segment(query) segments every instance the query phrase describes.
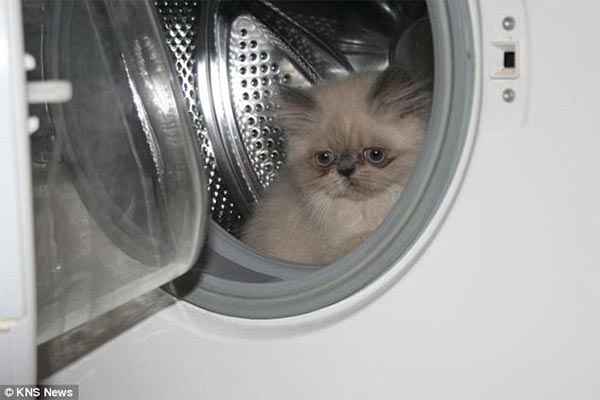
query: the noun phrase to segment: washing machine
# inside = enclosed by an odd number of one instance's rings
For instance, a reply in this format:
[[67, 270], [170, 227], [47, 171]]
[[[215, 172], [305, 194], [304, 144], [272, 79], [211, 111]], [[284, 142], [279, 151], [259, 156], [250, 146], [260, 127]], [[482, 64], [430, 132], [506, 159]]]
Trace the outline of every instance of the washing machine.
[[[0, 74], [1, 176], [0, 381], [1, 385], [76, 385], [80, 399], [596, 399], [600, 397], [600, 137], [600, 77], [598, 2], [591, 0], [444, 0], [384, 1], [4, 0], [0, 5]], [[380, 71], [400, 63], [413, 78], [430, 80], [434, 92], [426, 139], [408, 186], [381, 226], [355, 250], [329, 265], [306, 265], [261, 254], [239, 240], [239, 231], [286, 163], [286, 133], [278, 118], [281, 85], [308, 87], [363, 71]]]

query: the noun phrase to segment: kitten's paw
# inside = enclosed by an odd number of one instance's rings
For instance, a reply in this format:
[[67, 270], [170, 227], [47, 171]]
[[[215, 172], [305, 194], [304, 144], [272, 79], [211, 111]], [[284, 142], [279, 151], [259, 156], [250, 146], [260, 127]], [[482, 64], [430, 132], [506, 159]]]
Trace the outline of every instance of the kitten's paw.
[[370, 236], [371, 232], [366, 232], [368, 233], [364, 233], [356, 235], [349, 240], [346, 245], [345, 253], [349, 253], [361, 244]]

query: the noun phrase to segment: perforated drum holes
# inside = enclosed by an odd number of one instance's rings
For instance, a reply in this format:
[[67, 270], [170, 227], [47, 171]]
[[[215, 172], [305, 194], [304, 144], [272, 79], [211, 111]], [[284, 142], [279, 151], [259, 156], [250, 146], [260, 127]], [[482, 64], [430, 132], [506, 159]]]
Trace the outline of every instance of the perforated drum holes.
[[[154, 3], [162, 23], [165, 40], [174, 58], [176, 69], [181, 87], [185, 98], [187, 110], [192, 120], [197, 137], [204, 163], [204, 168], [208, 176], [208, 189], [211, 199], [211, 212], [213, 219], [228, 231], [235, 231], [242, 221], [242, 215], [239, 208], [232, 199], [217, 163], [213, 147], [208, 134], [204, 118], [198, 106], [197, 95], [195, 91], [197, 83], [196, 69], [197, 65], [196, 54], [196, 42], [200, 27], [200, 23], [198, 17], [201, 1], [190, 1], [156, 0]], [[246, 72], [245, 67], [239, 73], [243, 76]]]
[[[272, 114], [278, 99], [273, 93], [277, 90], [277, 83], [290, 82], [294, 68], [272, 41], [273, 34], [253, 17], [248, 15], [241, 15], [231, 25], [229, 45], [229, 79], [232, 89], [232, 100], [240, 134], [254, 172], [260, 183], [264, 187], [268, 186], [274, 179], [285, 158], [284, 137], [276, 119]], [[256, 151], [264, 148], [265, 144], [276, 152], [267, 153]], [[282, 79], [281, 68], [285, 69]]]

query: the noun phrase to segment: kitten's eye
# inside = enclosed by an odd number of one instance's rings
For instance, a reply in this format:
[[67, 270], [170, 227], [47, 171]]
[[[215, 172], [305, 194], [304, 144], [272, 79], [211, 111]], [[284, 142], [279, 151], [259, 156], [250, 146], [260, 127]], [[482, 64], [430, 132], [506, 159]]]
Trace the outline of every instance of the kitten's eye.
[[375, 165], [378, 165], [383, 163], [386, 159], [385, 151], [381, 148], [376, 147], [372, 148], [368, 148], [364, 149], [363, 154], [364, 158], [369, 162]]
[[322, 167], [326, 167], [331, 166], [334, 162], [334, 156], [332, 152], [330, 151], [323, 151], [315, 154], [315, 161], [318, 165]]

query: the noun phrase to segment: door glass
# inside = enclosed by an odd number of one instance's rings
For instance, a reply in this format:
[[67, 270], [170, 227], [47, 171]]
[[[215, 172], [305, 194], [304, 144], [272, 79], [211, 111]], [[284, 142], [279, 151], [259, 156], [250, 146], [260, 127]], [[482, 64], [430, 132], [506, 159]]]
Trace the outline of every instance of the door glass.
[[156, 16], [148, 1], [29, 1], [24, 3], [24, 13], [27, 51], [37, 57], [39, 63], [28, 79], [45, 80], [68, 80], [72, 86], [72, 100], [62, 104], [44, 104], [34, 107], [30, 112], [40, 117], [40, 128], [32, 138], [34, 177], [38, 298], [39, 342], [45, 341], [174, 278], [187, 270], [197, 256], [204, 234], [206, 207], [206, 193], [194, 136], [176, 78], [159, 34]]

